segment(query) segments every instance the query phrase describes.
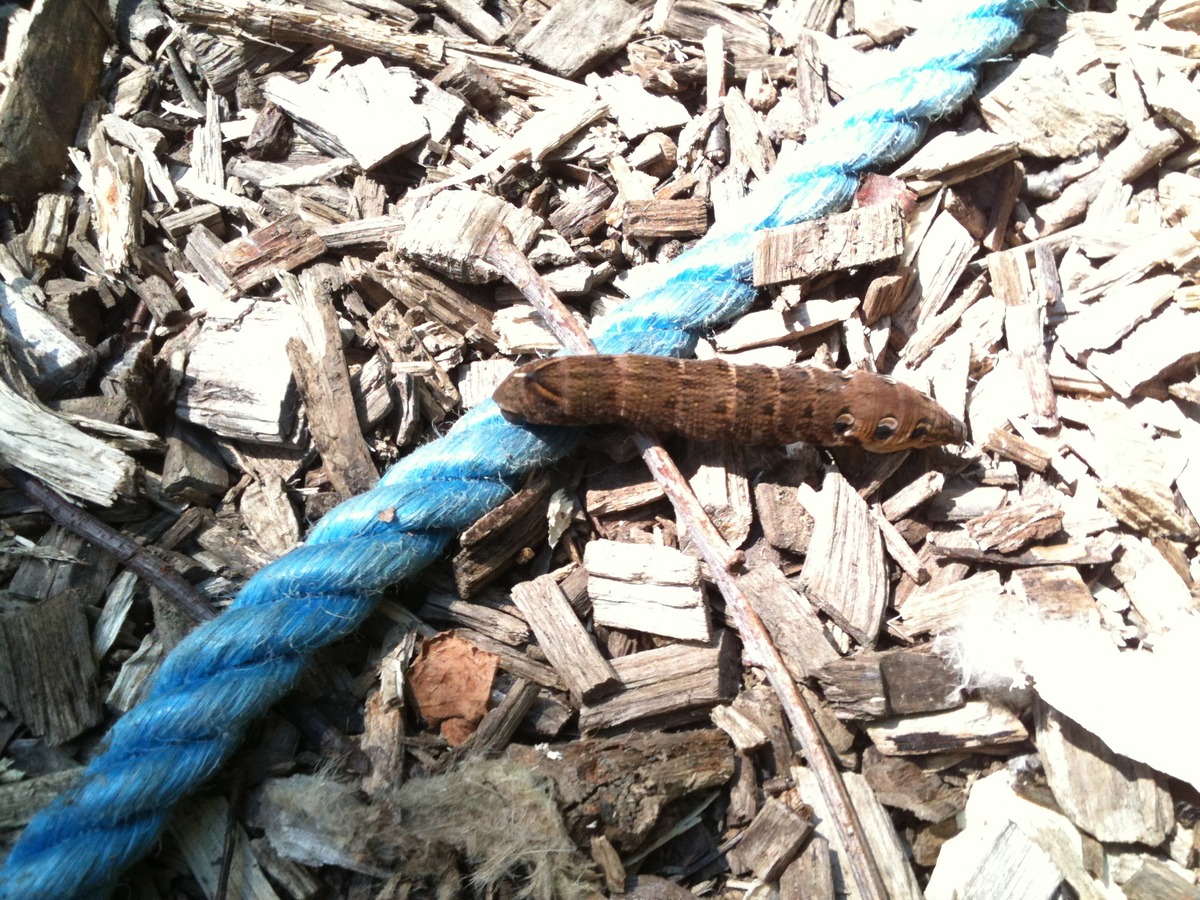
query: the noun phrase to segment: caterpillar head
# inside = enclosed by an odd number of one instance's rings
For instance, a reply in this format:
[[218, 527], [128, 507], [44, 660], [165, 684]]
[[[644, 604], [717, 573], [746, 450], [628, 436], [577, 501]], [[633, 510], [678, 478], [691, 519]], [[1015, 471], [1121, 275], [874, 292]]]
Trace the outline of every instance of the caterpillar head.
[[845, 394], [845, 400], [832, 424], [834, 435], [840, 443], [860, 446], [870, 452], [883, 453], [948, 444], [962, 444], [967, 438], [964, 424], [931, 399], [913, 388], [886, 378], [872, 377], [858, 372], [849, 378]]

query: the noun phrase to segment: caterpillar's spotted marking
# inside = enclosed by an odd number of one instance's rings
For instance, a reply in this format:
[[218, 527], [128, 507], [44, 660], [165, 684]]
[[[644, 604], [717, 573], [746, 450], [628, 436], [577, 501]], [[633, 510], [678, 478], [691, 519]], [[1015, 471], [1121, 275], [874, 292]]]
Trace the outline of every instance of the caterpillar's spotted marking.
[[504, 413], [535, 424], [581, 425], [615, 423], [647, 431], [676, 433], [697, 441], [725, 440], [760, 445], [802, 441], [826, 446], [857, 445], [875, 453], [964, 442], [965, 426], [923, 393], [886, 377], [860, 371], [850, 374], [809, 367], [774, 368], [755, 365], [735, 365], [722, 360], [683, 360], [654, 356], [559, 356], [518, 367], [498, 388], [493, 396]]

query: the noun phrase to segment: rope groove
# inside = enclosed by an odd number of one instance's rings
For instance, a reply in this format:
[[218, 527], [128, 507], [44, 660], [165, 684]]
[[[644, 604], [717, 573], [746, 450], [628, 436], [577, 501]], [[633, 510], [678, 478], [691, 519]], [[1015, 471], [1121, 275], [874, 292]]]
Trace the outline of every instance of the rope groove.
[[[389, 470], [374, 489], [335, 508], [313, 528], [305, 544], [254, 575], [225, 614], [193, 631], [167, 658], [146, 699], [117, 722], [79, 782], [33, 818], [0, 872], [0, 899], [105, 896], [125, 868], [152, 848], [175, 803], [216, 772], [235, 748], [249, 725], [292, 688], [310, 653], [355, 631], [389, 585], [412, 576], [440, 557], [454, 536], [511, 495], [524, 473], [553, 462], [570, 450], [577, 436], [571, 429], [523, 427], [508, 422], [490, 400], [465, 414], [445, 436], [418, 449]], [[929, 121], [960, 107], [976, 86], [980, 64], [1006, 51], [1020, 31], [1024, 15], [1046, 0], [956, 1], [944, 21], [909, 38], [892, 56], [895, 74], [849, 97], [831, 111], [796, 152], [782, 155], [773, 173], [698, 244], [666, 266], [658, 282], [596, 324], [595, 342], [601, 353], [691, 354], [699, 334], [746, 311], [756, 294], [750, 278], [755, 230], [813, 218], [844, 207], [853, 197], [861, 172], [895, 161], [915, 149]]]

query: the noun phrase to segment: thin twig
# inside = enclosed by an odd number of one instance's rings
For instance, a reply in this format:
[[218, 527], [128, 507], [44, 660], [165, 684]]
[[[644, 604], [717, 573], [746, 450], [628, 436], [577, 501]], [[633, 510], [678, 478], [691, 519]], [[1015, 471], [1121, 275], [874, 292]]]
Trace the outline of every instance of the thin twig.
[[4, 469], [5, 476], [51, 516], [58, 524], [115, 557], [125, 566], [174, 603], [197, 623], [216, 618], [217, 612], [204, 595], [171, 569], [165, 561], [157, 557], [136, 541], [122, 534], [90, 513], [72, 504], [38, 479], [14, 467]]
[[[887, 900], [887, 891], [853, 803], [814, 717], [792, 679], [759, 616], [754, 611], [731, 570], [741, 563], [741, 553], [733, 550], [721, 536], [662, 444], [654, 436], [636, 433], [633, 438], [656, 482], [664, 489], [709, 568], [711, 576], [725, 600], [727, 610], [742, 640], [745, 660], [763, 670], [788, 715], [805, 756], [815, 772], [859, 890], [865, 900]], [[576, 354], [597, 353], [587, 334], [512, 241], [507, 229], [499, 228], [484, 256], [538, 311], [551, 331], [568, 350]]]
[[[111, 555], [177, 606], [197, 624], [216, 618], [218, 611], [202, 593], [168, 567], [168, 563], [154, 555], [149, 550], [81, 508], [75, 506], [38, 479], [12, 466], [3, 469], [4, 477], [17, 486], [61, 526]], [[355, 744], [320, 712], [302, 699], [290, 696], [280, 701], [278, 707], [285, 717], [326, 754], [343, 758], [346, 768], [363, 771], [366, 764], [365, 757]]]

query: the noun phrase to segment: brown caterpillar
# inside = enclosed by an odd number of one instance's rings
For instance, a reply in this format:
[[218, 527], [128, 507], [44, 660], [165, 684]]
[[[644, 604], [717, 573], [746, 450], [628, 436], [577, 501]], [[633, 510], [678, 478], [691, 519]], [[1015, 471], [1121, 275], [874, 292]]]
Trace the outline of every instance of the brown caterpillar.
[[774, 368], [756, 365], [735, 365], [722, 360], [686, 360], [642, 355], [592, 356], [553, 357], [518, 367], [496, 390], [493, 397], [505, 414], [536, 424], [580, 425], [614, 423], [648, 431], [676, 433], [697, 441], [731, 440], [753, 445], [780, 444], [804, 441], [825, 446], [857, 445], [874, 452], [888, 452], [965, 441], [965, 426], [923, 393], [886, 377], [861, 371], [849, 374], [810, 367]]

